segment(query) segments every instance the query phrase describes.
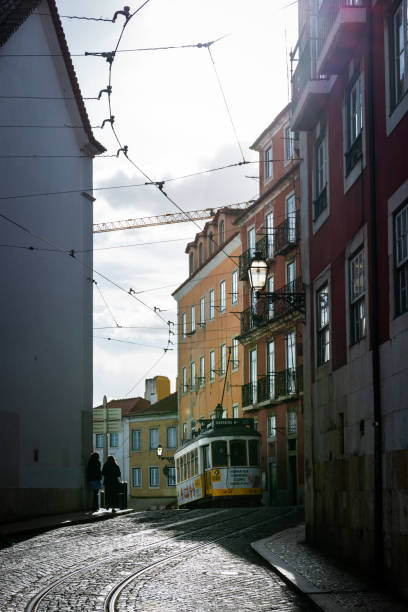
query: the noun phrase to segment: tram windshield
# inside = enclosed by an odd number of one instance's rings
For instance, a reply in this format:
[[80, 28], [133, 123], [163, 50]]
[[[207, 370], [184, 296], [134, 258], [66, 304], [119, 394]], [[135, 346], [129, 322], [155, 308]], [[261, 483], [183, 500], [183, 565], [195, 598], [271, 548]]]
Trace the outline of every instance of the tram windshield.
[[227, 466], [228, 462], [227, 451], [227, 442], [224, 440], [218, 440], [220, 441], [215, 441], [211, 444], [212, 450], [212, 467], [218, 467]]
[[247, 464], [246, 440], [230, 440], [230, 466], [246, 466]]

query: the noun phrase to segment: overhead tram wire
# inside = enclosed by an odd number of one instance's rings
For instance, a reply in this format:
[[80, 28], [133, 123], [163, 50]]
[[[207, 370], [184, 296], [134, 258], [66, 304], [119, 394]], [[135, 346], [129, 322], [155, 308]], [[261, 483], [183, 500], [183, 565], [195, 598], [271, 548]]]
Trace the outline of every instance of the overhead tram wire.
[[159, 317], [167, 327], [167, 323], [163, 318], [155, 309], [149, 306], [134, 294], [134, 290], [132, 289], [127, 290], [114, 281], [77, 258], [73, 250], [68, 250], [58, 246], [42, 236], [32, 231], [4, 214], [0, 213], [0, 217], [19, 228], [30, 235], [54, 248], [58, 251], [70, 257], [87, 269], [96, 274], [108, 282], [127, 294]]
[[104, 303], [112, 318], [116, 325], [116, 328], [120, 328], [121, 327], [118, 323], [114, 315], [100, 288], [98, 284], [94, 279], [93, 282], [97, 289]]
[[143, 375], [131, 388], [124, 396], [125, 397], [126, 397], [143, 381], [146, 377], [158, 364], [165, 356], [166, 356], [167, 352], [166, 350], [154, 363]]

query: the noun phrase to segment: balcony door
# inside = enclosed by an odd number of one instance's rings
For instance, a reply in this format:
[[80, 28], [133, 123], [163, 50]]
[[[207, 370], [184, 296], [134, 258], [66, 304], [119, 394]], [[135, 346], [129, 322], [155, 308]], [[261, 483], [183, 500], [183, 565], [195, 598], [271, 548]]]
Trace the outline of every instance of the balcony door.
[[296, 203], [295, 194], [291, 194], [286, 200], [286, 211], [288, 234], [288, 243], [296, 243]]
[[275, 399], [275, 352], [274, 341], [267, 342], [267, 364], [268, 386], [268, 395], [270, 399]]
[[286, 335], [286, 364], [287, 394], [292, 395], [296, 393], [296, 345], [295, 330]]
[[256, 236], [255, 229], [254, 227], [248, 230], [248, 254], [250, 260], [254, 257], [256, 246]]
[[266, 217], [266, 223], [267, 245], [267, 258], [273, 258], [274, 250], [274, 225], [273, 212], [270, 212]]

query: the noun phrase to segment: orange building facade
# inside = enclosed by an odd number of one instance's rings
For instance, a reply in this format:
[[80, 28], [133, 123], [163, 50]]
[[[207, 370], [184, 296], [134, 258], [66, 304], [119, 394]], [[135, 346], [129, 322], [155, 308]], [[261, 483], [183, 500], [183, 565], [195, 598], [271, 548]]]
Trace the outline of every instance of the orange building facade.
[[173, 294], [178, 306], [178, 403], [181, 441], [191, 438], [200, 418], [210, 418], [217, 405], [221, 403], [226, 417], [242, 417], [241, 390], [242, 379], [241, 366], [241, 347], [237, 338], [240, 333], [240, 313], [242, 309], [241, 283], [239, 279], [239, 258], [241, 251], [240, 228], [234, 227], [233, 222], [242, 211], [226, 208], [218, 211], [211, 222], [206, 223], [204, 230], [196, 235], [195, 240], [187, 245], [186, 250], [189, 260], [189, 277]]

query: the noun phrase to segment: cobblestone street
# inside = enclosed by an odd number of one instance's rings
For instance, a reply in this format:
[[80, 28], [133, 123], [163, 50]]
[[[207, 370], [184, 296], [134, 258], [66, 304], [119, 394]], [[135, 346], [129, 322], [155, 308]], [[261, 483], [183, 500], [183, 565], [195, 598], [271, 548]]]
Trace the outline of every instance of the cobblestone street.
[[295, 593], [259, 559], [250, 547], [250, 542], [270, 535], [298, 523], [302, 517], [293, 509], [248, 508], [175, 511], [171, 510], [137, 513], [102, 522], [65, 527], [39, 535], [1, 550], [0, 602], [2, 612], [112, 611], [233, 610], [279, 610], [286, 611], [311, 610], [310, 604]]

